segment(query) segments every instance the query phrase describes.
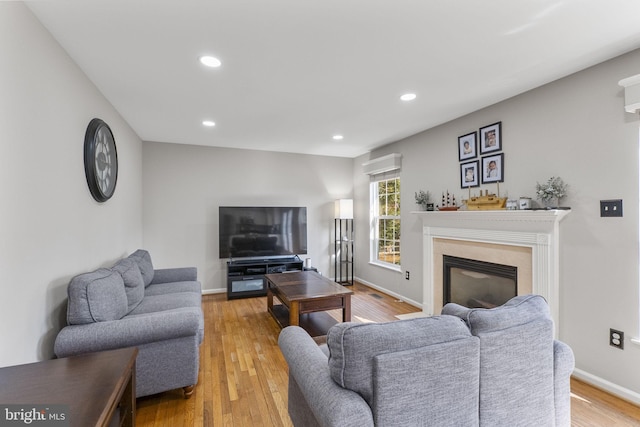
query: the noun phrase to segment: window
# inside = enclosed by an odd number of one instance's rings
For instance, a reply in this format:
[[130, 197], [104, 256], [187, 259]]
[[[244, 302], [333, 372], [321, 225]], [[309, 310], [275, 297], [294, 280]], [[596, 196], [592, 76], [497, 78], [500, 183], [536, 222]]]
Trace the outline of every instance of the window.
[[375, 181], [371, 182], [371, 210], [372, 214], [371, 245], [371, 261], [383, 265], [399, 270], [401, 264], [400, 241], [400, 177]]

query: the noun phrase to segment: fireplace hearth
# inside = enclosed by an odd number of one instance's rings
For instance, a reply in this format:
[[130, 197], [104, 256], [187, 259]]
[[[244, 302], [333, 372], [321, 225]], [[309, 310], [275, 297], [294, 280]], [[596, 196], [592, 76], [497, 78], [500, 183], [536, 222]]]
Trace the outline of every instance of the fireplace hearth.
[[471, 308], [493, 308], [503, 304], [517, 295], [517, 287], [518, 267], [465, 258], [443, 255], [443, 305], [451, 302]]

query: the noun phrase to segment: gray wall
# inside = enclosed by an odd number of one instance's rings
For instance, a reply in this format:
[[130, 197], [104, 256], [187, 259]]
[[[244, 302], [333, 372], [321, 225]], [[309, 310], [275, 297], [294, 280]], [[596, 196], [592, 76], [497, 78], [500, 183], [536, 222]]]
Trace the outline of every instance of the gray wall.
[[[0, 366], [25, 363], [52, 357], [53, 341], [66, 316], [66, 289], [69, 279], [76, 274], [102, 266], [136, 248], [142, 244], [141, 142], [129, 127], [21, 2], [0, 2], [0, 131], [0, 286], [3, 295], [0, 299]], [[102, 205], [94, 201], [88, 190], [84, 173], [83, 154], [84, 134], [89, 121], [98, 116], [110, 125], [116, 139], [120, 169], [116, 192], [112, 199]]]
[[330, 235], [333, 222], [334, 199], [351, 197], [353, 168], [351, 159], [293, 154], [145, 142], [143, 142], [144, 246], [152, 253], [154, 262], [196, 265], [205, 292], [226, 290], [226, 260], [219, 259], [218, 240], [218, 206], [306, 206], [308, 218], [308, 254], [300, 258], [310, 257], [313, 265], [326, 275], [332, 275], [330, 263]]
[[[514, 198], [534, 195], [536, 182], [543, 182], [552, 175], [561, 176], [569, 186], [569, 195], [562, 203], [572, 208], [572, 212], [561, 224], [561, 338], [574, 348], [579, 374], [635, 401], [640, 401], [640, 371], [636, 370], [640, 347], [628, 339], [639, 335], [638, 216], [638, 140], [640, 120], [637, 115], [625, 113], [623, 89], [617, 85], [620, 79], [640, 73], [640, 51], [636, 51], [438, 127], [403, 140], [355, 160], [354, 171], [354, 193], [358, 210], [357, 228], [361, 230], [368, 225], [368, 177], [363, 174], [361, 164], [367, 160], [392, 152], [402, 153], [402, 268], [411, 271], [411, 280], [405, 281], [404, 275], [369, 265], [362, 256], [357, 258], [357, 276], [412, 301], [422, 302], [422, 250], [421, 221], [409, 213], [418, 209], [414, 199], [414, 191], [429, 190], [437, 195], [448, 189], [460, 200], [467, 194], [459, 185], [457, 137], [498, 121], [502, 122], [505, 182], [499, 186], [502, 193]], [[624, 199], [624, 218], [599, 218], [599, 199]], [[608, 345], [609, 327], [626, 332], [625, 350], [621, 351]], [[365, 253], [368, 241], [360, 232], [357, 243], [358, 253]], [[482, 189], [496, 190], [495, 184]]]

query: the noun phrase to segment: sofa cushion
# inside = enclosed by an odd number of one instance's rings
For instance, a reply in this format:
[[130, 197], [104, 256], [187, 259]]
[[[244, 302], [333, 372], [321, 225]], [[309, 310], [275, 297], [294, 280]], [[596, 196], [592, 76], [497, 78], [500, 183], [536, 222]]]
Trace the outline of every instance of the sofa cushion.
[[[546, 301], [539, 295], [523, 295], [513, 298], [503, 305], [492, 309], [471, 309], [455, 304], [448, 304], [443, 307], [442, 314], [453, 314], [465, 320], [473, 335], [480, 337], [480, 426], [508, 425], [529, 425], [533, 426], [554, 425], [554, 356], [553, 324]], [[526, 424], [520, 420], [527, 420]]]
[[194, 293], [201, 295], [202, 291], [200, 282], [196, 281], [179, 281], [181, 282], [163, 283], [153, 283], [144, 289], [145, 296], [158, 295], [187, 292]]
[[142, 300], [145, 294], [145, 285], [139, 268], [137, 263], [131, 259], [125, 258], [117, 262], [111, 269], [121, 274], [124, 284], [128, 303], [127, 313], [135, 308]]
[[147, 295], [142, 301], [130, 314], [133, 315], [170, 310], [187, 307], [201, 308], [201, 295], [190, 292], [179, 293], [158, 295]]
[[133, 253], [128, 256], [128, 258], [136, 262], [138, 266], [144, 282], [145, 287], [149, 285], [153, 279], [154, 274], [154, 270], [152, 262], [150, 255], [148, 251], [142, 249], [138, 249]]
[[374, 358], [380, 354], [403, 351], [445, 342], [454, 341], [472, 336], [465, 324], [458, 318], [450, 316], [436, 316], [434, 317], [414, 319], [384, 323], [372, 323], [366, 324], [346, 322], [335, 325], [327, 332], [327, 344], [330, 352], [329, 363], [330, 373], [333, 380], [343, 387], [357, 392], [371, 405], [373, 404]]
[[143, 314], [160, 312], [186, 308], [191, 308], [196, 310], [199, 314], [198, 336], [201, 341], [204, 336], [204, 319], [202, 314], [201, 301], [201, 295], [193, 292], [178, 293], [158, 295], [147, 295], [137, 307], [127, 314], [130, 316], [135, 316]]
[[119, 273], [108, 269], [100, 269], [93, 272], [81, 274], [73, 278], [68, 287], [67, 324], [76, 325], [121, 319], [127, 312], [128, 303], [123, 280]]

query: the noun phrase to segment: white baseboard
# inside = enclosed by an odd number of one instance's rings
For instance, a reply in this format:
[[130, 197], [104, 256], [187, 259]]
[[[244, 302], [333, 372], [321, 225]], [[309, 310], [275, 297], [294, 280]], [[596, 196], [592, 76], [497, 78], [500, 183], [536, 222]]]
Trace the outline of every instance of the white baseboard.
[[415, 307], [422, 309], [422, 304], [412, 300], [406, 298], [396, 293], [384, 288], [369, 282], [355, 276], [355, 280], [372, 288], [389, 295], [394, 297]]
[[622, 399], [630, 402], [636, 405], [640, 405], [640, 393], [630, 390], [582, 370], [576, 368], [573, 372], [574, 377], [584, 382], [608, 392]]
[[219, 288], [217, 289], [210, 289], [202, 290], [202, 295], [213, 294], [226, 293], [228, 289], [224, 288]]

